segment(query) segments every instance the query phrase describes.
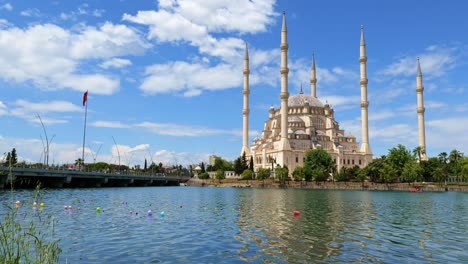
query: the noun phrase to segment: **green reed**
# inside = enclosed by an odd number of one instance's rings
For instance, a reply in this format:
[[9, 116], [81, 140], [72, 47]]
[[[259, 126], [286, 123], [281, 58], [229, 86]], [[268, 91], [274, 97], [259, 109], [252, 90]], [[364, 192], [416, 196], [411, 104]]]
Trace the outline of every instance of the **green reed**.
[[[59, 243], [59, 239], [55, 237], [55, 227], [57, 220], [50, 215], [43, 213], [41, 209], [35, 209], [32, 213], [21, 207], [32, 206], [32, 202], [19, 205], [13, 205], [13, 177], [10, 166], [8, 178], [10, 179], [11, 189], [11, 203], [5, 205], [6, 212], [1, 214], [5, 216], [0, 221], [0, 263], [8, 264], [25, 263], [35, 263], [39, 264], [58, 263], [61, 250]], [[37, 201], [40, 194], [39, 190], [41, 186], [38, 186], [33, 195], [33, 201]]]

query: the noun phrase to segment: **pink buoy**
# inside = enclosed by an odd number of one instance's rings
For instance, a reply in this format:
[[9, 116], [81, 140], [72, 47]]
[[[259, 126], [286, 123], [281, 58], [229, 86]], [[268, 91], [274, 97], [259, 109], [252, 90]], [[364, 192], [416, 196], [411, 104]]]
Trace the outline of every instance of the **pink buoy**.
[[295, 216], [299, 216], [300, 214], [300, 212], [298, 211], [294, 211], [293, 214]]
[[152, 216], [153, 214], [151, 210], [148, 210], [148, 216]]
[[128, 212], [130, 213], [131, 216], [133, 212], [132, 211]]

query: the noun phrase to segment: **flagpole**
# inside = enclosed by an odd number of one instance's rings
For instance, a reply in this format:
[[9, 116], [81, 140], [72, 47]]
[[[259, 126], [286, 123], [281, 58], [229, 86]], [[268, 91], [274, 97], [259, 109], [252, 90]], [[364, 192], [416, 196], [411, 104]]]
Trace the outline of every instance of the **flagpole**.
[[84, 167], [84, 156], [85, 144], [86, 132], [87, 116], [87, 110], [88, 106], [87, 99], [87, 91], [86, 94], [86, 101], [84, 101], [85, 105], [85, 111], [84, 128], [83, 140], [82, 155], [82, 166], [80, 166], [82, 170], [82, 167]]

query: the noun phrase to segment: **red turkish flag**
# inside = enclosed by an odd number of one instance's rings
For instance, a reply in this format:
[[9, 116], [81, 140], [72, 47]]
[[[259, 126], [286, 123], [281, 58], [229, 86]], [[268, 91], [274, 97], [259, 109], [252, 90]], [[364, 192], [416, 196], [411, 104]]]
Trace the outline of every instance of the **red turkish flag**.
[[86, 91], [83, 96], [83, 106], [85, 106], [87, 102], [88, 92], [89, 91]]

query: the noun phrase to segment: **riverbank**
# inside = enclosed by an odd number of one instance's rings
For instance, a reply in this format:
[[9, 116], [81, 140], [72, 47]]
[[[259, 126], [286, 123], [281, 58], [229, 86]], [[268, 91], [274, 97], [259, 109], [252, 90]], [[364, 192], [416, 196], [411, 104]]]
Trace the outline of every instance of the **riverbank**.
[[322, 182], [318, 183], [314, 182], [290, 181], [286, 181], [284, 185], [277, 181], [269, 180], [262, 181], [252, 180], [224, 179], [225, 180], [205, 180], [195, 179], [191, 178], [186, 184], [188, 186], [199, 186], [222, 187], [245, 188], [294, 188], [317, 189], [327, 189], [350, 190], [367, 190], [390, 191], [410, 191], [415, 188], [418, 190], [425, 192], [429, 191], [434, 192], [443, 192], [447, 191], [462, 192], [468, 192], [468, 185], [440, 185], [437, 183], [417, 183], [413, 184], [403, 183], [381, 183], [363, 182], [365, 183], [357, 182]]

